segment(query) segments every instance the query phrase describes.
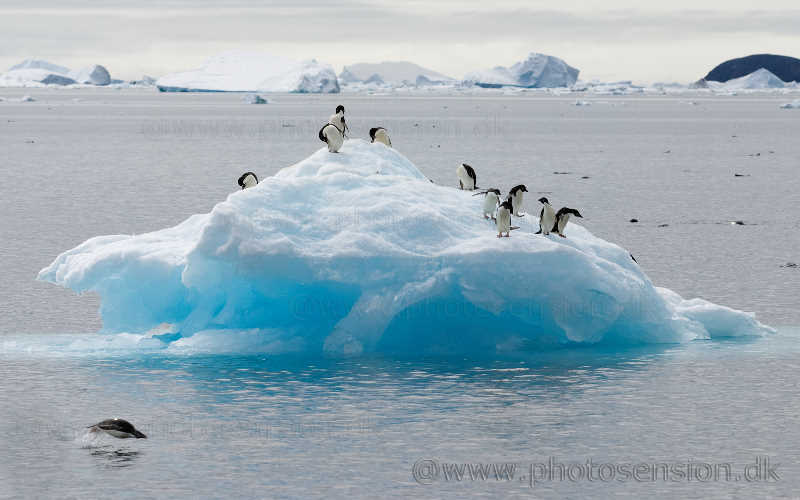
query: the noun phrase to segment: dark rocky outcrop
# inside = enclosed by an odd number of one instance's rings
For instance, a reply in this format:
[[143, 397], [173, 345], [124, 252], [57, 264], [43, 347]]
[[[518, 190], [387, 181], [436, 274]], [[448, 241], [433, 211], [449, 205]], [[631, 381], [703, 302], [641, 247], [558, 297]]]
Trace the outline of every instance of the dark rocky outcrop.
[[750, 74], [762, 68], [766, 69], [785, 82], [800, 81], [800, 59], [786, 56], [766, 54], [757, 54], [726, 61], [717, 66], [707, 74], [704, 80], [711, 81], [724, 82]]

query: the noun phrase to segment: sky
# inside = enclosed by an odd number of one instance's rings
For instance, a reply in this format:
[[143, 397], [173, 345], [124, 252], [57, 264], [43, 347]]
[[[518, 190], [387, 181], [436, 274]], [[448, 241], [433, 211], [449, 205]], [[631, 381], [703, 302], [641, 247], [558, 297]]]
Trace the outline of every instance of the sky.
[[795, 0], [672, 0], [658, 3], [639, 0], [492, 0], [329, 0], [291, 1], [199, 0], [0, 0], [0, 72], [26, 58], [36, 57], [73, 68], [91, 64], [106, 65], [114, 78], [132, 79], [147, 75], [156, 76], [195, 68], [211, 55], [233, 49], [261, 51], [299, 59], [315, 58], [333, 65], [337, 72], [349, 63], [408, 60], [458, 79], [468, 72], [518, 62], [534, 51], [559, 57], [581, 70], [581, 80], [632, 80], [639, 83], [695, 81], [724, 60], [756, 53], [773, 53], [800, 57], [800, 4]]

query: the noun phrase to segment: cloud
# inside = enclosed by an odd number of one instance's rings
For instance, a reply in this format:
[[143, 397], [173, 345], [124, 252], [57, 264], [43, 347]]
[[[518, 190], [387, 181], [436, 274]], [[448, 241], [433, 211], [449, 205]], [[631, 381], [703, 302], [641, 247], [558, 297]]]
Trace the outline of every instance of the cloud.
[[693, 1], [677, 0], [668, 6], [642, 7], [640, 2], [621, 0], [604, 2], [605, 10], [588, 10], [579, 1], [565, 0], [555, 10], [550, 2], [513, 0], [491, 4], [450, 0], [432, 3], [410, 0], [405, 2], [340, 0], [333, 5], [317, 0], [308, 2], [272, 1], [268, 7], [254, 6], [252, 2], [234, 1], [223, 4], [206, 0], [149, 0], [104, 2], [102, 8], [74, 0], [38, 2], [35, 7], [11, 0], [0, 7], [0, 32], [4, 33], [0, 65], [8, 66], [32, 54], [71, 66], [98, 62], [107, 65], [117, 75], [129, 77], [190, 68], [213, 53], [234, 48], [251, 48], [299, 58], [315, 57], [338, 66], [363, 61], [410, 59], [447, 74], [462, 75], [468, 71], [498, 64], [510, 64], [534, 50], [559, 56], [583, 70], [583, 76], [645, 80], [671, 78], [693, 80], [725, 58], [766, 51], [800, 55], [800, 10], [791, 2], [776, 1], [764, 3], [761, 10], [752, 10], [752, 2], [732, 0], [704, 10], [692, 10]]

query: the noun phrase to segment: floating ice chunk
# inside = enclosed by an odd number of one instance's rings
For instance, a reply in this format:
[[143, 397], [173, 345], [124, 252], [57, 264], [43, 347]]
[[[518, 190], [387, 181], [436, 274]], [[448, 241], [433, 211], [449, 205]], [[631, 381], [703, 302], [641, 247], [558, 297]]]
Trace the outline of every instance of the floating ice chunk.
[[430, 183], [414, 165], [396, 150], [360, 140], [347, 140], [338, 155], [323, 149], [250, 189], [234, 192], [208, 214], [196, 215], [177, 226], [146, 234], [95, 237], [64, 253], [40, 273], [38, 278], [80, 291], [96, 291], [102, 299], [101, 312], [106, 332], [144, 332], [168, 322], [182, 338], [171, 343], [171, 350], [297, 352], [309, 355], [356, 355], [367, 352], [440, 353], [488, 353], [580, 343], [619, 343], [676, 342], [727, 335], [759, 335], [771, 331], [748, 314], [698, 300], [687, 300], [653, 285], [625, 249], [596, 237], [579, 224], [569, 223], [566, 239], [536, 235], [538, 220], [531, 215], [514, 221], [521, 229], [500, 240], [492, 223], [481, 217], [482, 200], [470, 193]]
[[780, 108], [785, 109], [800, 109], [800, 100], [794, 100], [793, 102], [787, 103], [781, 105]]
[[268, 104], [269, 102], [268, 100], [256, 94], [246, 94], [242, 99], [244, 103], [249, 104]]

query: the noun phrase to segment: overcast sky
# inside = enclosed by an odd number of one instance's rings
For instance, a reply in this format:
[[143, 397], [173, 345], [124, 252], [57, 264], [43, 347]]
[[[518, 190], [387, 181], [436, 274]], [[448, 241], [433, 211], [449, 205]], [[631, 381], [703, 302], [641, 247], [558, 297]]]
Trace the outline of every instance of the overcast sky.
[[472, 1], [468, 0], [329, 0], [257, 2], [241, 0], [107, 0], [0, 0], [0, 71], [30, 56], [72, 67], [95, 63], [105, 65], [116, 78], [137, 78], [144, 74], [155, 76], [196, 67], [209, 55], [232, 49], [253, 49], [302, 59], [313, 58], [332, 64], [338, 72], [346, 63], [409, 60], [457, 78], [472, 70], [514, 63], [533, 51], [558, 56], [581, 70], [581, 79], [688, 82], [702, 77], [720, 61], [754, 53], [775, 53], [800, 57], [800, 4], [795, 0], [725, 0], [709, 1], [673, 0], [652, 5], [645, 0], [561, 0], [557, 1], [523, 0]]

